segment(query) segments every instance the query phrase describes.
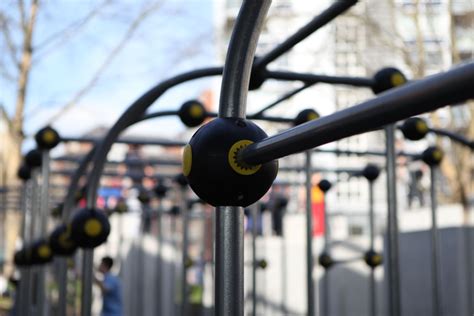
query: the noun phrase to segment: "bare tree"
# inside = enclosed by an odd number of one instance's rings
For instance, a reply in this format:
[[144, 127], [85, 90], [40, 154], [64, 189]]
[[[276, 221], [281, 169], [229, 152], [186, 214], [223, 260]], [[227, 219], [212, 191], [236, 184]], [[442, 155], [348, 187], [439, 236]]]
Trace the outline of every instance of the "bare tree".
[[[448, 54], [451, 58], [451, 64], [456, 64], [462, 61], [457, 43], [456, 22], [456, 15], [453, 9], [453, 0], [448, 1], [446, 14], [450, 20], [450, 30], [446, 33], [450, 48], [448, 52], [436, 38], [439, 33], [439, 25], [436, 25], [434, 16], [444, 8], [430, 8], [438, 4], [427, 1], [414, 0], [403, 3], [404, 8], [400, 8], [401, 4], [394, 0], [386, 0], [390, 13], [390, 19], [386, 20], [378, 18], [376, 10], [369, 11], [362, 15], [353, 15], [359, 18], [361, 23], [365, 23], [372, 39], [381, 47], [386, 47], [403, 62], [405, 68], [409, 70], [413, 79], [418, 79], [428, 75], [427, 69], [433, 66], [427, 58], [429, 51], [427, 47], [426, 38], [435, 39], [428, 45], [434, 45], [436, 48], [431, 47], [431, 53], [439, 57], [440, 62], [444, 54]], [[449, 187], [450, 197], [445, 197], [453, 201], [459, 201], [467, 212], [469, 205], [469, 196], [473, 194], [472, 167], [472, 154], [470, 150], [455, 143], [436, 139], [439, 145], [442, 141], [446, 154], [441, 169]], [[470, 119], [466, 119], [460, 127], [453, 113], [448, 126], [443, 126], [438, 114], [435, 112], [430, 114], [431, 124], [435, 127], [447, 127], [462, 134], [470, 139], [474, 139], [474, 122]], [[471, 101], [464, 107], [466, 115], [470, 118], [474, 118], [474, 106]], [[407, 41], [407, 34], [400, 32], [399, 27], [401, 23], [405, 23], [405, 27], [408, 31], [412, 40]], [[474, 18], [471, 13], [470, 25], [474, 29]], [[368, 64], [373, 63], [373, 60], [367, 60]], [[451, 113], [456, 109], [450, 109]]]
[[[48, 121], [50, 123], [61, 116], [74, 106], [91, 91], [116, 58], [124, 49], [144, 22], [158, 11], [164, 4], [166, 0], [146, 0], [125, 4], [110, 0], [103, 0], [95, 2], [84, 15], [77, 18], [39, 41], [35, 41], [35, 35], [42, 21], [37, 19], [41, 12], [47, 12], [48, 5], [53, 5], [40, 0], [12, 0], [6, 7], [0, 6], [0, 47], [5, 53], [0, 58], [0, 78], [7, 82], [14, 91], [15, 97], [14, 114], [8, 118], [12, 136], [15, 146], [8, 152], [9, 158], [2, 162], [10, 167], [6, 168], [11, 171], [7, 177], [9, 181], [13, 180], [20, 160], [22, 142], [24, 138], [24, 121], [27, 114], [25, 113], [32, 72], [39, 63], [52, 52], [66, 47], [73, 38], [78, 35], [93, 21], [108, 9], [117, 7], [117, 20], [123, 21], [126, 25], [116, 42], [104, 55], [99, 65], [91, 71], [90, 78], [72, 94], [70, 98], [59, 107], [57, 113]], [[199, 42], [190, 41], [188, 45], [193, 45], [193, 49], [200, 48]], [[188, 53], [189, 48], [185, 48], [182, 53]], [[125, 10], [127, 6], [136, 10]]]

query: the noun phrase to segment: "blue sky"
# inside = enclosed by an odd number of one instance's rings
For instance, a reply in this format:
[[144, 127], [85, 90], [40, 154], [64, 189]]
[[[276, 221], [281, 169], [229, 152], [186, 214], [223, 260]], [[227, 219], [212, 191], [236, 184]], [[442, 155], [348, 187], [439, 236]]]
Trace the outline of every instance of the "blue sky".
[[[145, 91], [161, 81], [181, 72], [197, 68], [216, 65], [213, 23], [212, 0], [163, 0], [163, 5], [152, 14], [142, 23], [126, 46], [102, 75], [97, 83], [75, 107], [53, 124], [63, 135], [77, 136], [98, 124], [111, 125], [126, 108]], [[141, 8], [141, 4], [151, 1], [133, 1], [127, 0], [106, 7], [83, 28], [61, 44], [56, 43], [39, 52], [40, 57], [36, 63], [30, 81], [26, 112], [25, 133], [30, 135], [43, 126], [47, 120], [81, 88], [88, 82], [109, 51], [118, 43], [133, 18]], [[35, 36], [35, 43], [39, 43], [81, 16], [85, 16], [99, 1], [60, 0], [56, 1], [45, 1], [38, 18], [38, 26]], [[201, 80], [171, 90], [152, 108], [161, 109], [177, 108], [183, 102], [191, 98], [197, 97], [202, 90], [212, 85], [211, 80]], [[14, 85], [3, 82], [0, 92], [0, 103], [4, 105], [9, 113], [14, 113]], [[168, 134], [181, 128], [175, 119], [160, 121], [164, 128], [159, 133]], [[142, 129], [146, 128], [147, 124], [142, 124]]]

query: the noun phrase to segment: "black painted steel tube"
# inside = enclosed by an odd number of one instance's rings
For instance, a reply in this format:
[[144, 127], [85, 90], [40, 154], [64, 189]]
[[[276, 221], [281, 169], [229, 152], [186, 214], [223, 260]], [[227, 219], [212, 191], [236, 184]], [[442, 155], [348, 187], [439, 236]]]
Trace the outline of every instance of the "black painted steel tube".
[[456, 142], [468, 147], [472, 150], [474, 149], [474, 141], [471, 140], [459, 134], [449, 131], [443, 129], [433, 128], [429, 128], [429, 132], [436, 134], [436, 135], [445, 136]]
[[[251, 70], [257, 43], [271, 0], [245, 0], [242, 5], [230, 41], [222, 81], [219, 114], [219, 118], [246, 118], [246, 104]], [[244, 212], [243, 207], [231, 206], [217, 206], [216, 211], [216, 222], [215, 249], [216, 253], [215, 266], [215, 315], [244, 316], [243, 251], [244, 227]]]
[[249, 119], [254, 119], [261, 118], [263, 115], [265, 111], [269, 110], [279, 104], [285, 101], [304, 90], [312, 86], [315, 83], [306, 83], [302, 85], [302, 86], [283, 95], [279, 98], [273, 102], [263, 108], [257, 112], [253, 114], [248, 116]]
[[353, 77], [342, 77], [325, 75], [321, 75], [309, 73], [301, 73], [285, 71], [267, 71], [266, 74], [267, 77], [277, 80], [294, 81], [300, 81], [304, 82], [308, 84], [323, 83], [332, 84], [349, 85], [359, 87], [371, 87], [373, 84], [373, 79], [369, 78]]
[[355, 106], [298, 126], [250, 145], [241, 152], [240, 159], [246, 163], [252, 165], [260, 164], [347, 137], [366, 132], [403, 119], [439, 108], [449, 104], [461, 102], [474, 96], [474, 90], [471, 83], [474, 79], [474, 63], [469, 63], [443, 73], [387, 91], [376, 98], [367, 101]]
[[266, 54], [256, 59], [253, 67], [259, 68], [263, 68], [267, 65], [293, 48], [297, 44], [306, 38], [344, 12], [352, 6], [357, 3], [357, 0], [338, 0], [331, 5], [331, 6], [314, 18], [307, 24], [301, 28], [295, 33]]

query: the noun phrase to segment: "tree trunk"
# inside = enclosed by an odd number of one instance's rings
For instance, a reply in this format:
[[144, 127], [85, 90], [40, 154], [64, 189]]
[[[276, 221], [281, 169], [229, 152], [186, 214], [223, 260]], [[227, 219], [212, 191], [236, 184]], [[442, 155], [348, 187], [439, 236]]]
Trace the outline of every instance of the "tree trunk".
[[21, 149], [21, 143], [23, 139], [23, 119], [28, 85], [28, 81], [31, 69], [31, 64], [33, 52], [33, 33], [34, 31], [38, 8], [38, 0], [33, 0], [30, 7], [30, 11], [28, 19], [22, 22], [23, 36], [22, 54], [19, 65], [19, 73], [17, 85], [18, 88], [17, 93], [15, 109], [15, 115], [13, 119], [13, 130], [19, 142], [19, 149]]

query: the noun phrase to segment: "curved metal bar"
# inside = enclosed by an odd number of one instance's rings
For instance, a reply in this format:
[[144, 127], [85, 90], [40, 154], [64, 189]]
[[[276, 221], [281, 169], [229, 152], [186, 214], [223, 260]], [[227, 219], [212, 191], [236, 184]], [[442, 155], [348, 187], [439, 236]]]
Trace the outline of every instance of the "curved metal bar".
[[286, 40], [277, 46], [265, 55], [258, 58], [255, 62], [254, 68], [264, 68], [271, 62], [290, 50], [297, 44], [322, 27], [344, 12], [352, 6], [357, 3], [357, 0], [338, 0], [328, 8], [310, 21], [310, 22], [300, 29]]
[[220, 117], [234, 117], [245, 118], [247, 96], [251, 71], [255, 53], [258, 38], [262, 29], [265, 17], [270, 5], [271, 0], [262, 0], [258, 1], [244, 1], [236, 21], [231, 40], [228, 49], [222, 81], [219, 114]]
[[81, 161], [79, 165], [72, 176], [67, 192], [64, 202], [62, 213], [62, 218], [63, 222], [67, 222], [71, 215], [72, 210], [75, 205], [75, 198], [76, 194], [79, 189], [79, 184], [80, 178], [84, 175], [91, 160], [94, 154], [96, 146], [94, 146]]
[[431, 132], [437, 135], [445, 136], [456, 142], [468, 147], [472, 150], [474, 150], [474, 141], [471, 140], [459, 134], [449, 131], [443, 129], [433, 128], [429, 128], [429, 132]]
[[156, 86], [144, 94], [129, 107], [109, 131], [101, 143], [99, 143], [93, 158], [94, 162], [94, 166], [89, 174], [89, 184], [87, 190], [87, 201], [88, 207], [95, 207], [98, 186], [101, 172], [104, 166], [107, 154], [115, 140], [122, 131], [133, 123], [138, 121], [144, 115], [147, 108], [169, 89], [181, 83], [200, 78], [222, 74], [222, 67], [214, 67], [200, 69], [182, 74], [169, 79]]
[[269, 78], [277, 80], [294, 81], [301, 81], [309, 84], [322, 83], [333, 84], [348, 85], [360, 87], [366, 87], [370, 88], [374, 83], [373, 79], [369, 78], [353, 77], [342, 77], [334, 76], [322, 75], [307, 73], [298, 73], [286, 71], [268, 71], [264, 74]]
[[419, 81], [409, 83], [396, 89], [392, 89], [375, 98], [352, 107], [301, 125], [254, 143], [242, 150], [239, 159], [250, 165], [263, 163], [347, 137], [366, 132], [397, 121], [442, 107], [446, 105], [461, 102], [474, 96], [474, 91], [470, 84], [474, 79], [474, 63], [469, 63], [443, 73], [429, 77]]
[[[272, 0], [245, 0], [242, 5], [232, 35], [226, 59], [225, 67], [222, 81], [219, 111], [219, 117], [245, 118], [246, 113], [246, 101], [252, 64], [254, 56], [258, 37], [261, 31], [265, 17]], [[216, 276], [215, 283], [215, 315], [240, 316], [244, 314], [243, 260], [244, 226], [244, 212], [242, 207], [230, 206], [217, 206], [216, 210], [215, 241], [215, 271]]]

